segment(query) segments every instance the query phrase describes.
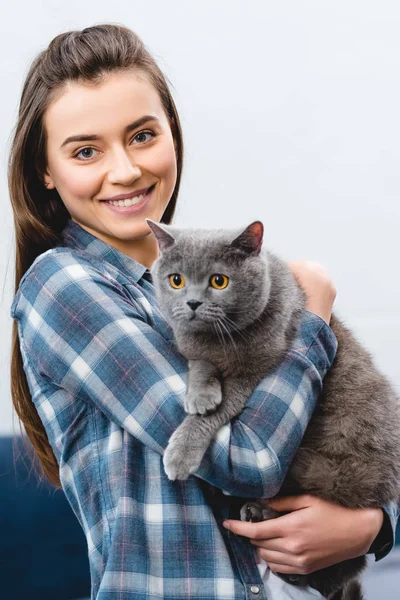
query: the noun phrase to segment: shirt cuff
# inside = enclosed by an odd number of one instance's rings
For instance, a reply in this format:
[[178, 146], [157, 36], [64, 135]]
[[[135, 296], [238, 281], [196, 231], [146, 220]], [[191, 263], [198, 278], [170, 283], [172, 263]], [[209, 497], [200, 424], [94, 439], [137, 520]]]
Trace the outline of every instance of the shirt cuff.
[[375, 554], [375, 562], [376, 562], [387, 556], [394, 546], [394, 541], [396, 525], [397, 520], [395, 516], [392, 512], [387, 512], [386, 508], [382, 507], [384, 514], [384, 520], [381, 528], [378, 534], [367, 553], [368, 554]]
[[337, 351], [338, 343], [335, 335], [327, 323], [320, 317], [316, 314], [308, 310], [304, 310], [300, 328], [291, 348], [292, 351], [298, 352], [306, 356], [314, 365], [320, 373], [322, 379], [328, 370], [332, 365]]

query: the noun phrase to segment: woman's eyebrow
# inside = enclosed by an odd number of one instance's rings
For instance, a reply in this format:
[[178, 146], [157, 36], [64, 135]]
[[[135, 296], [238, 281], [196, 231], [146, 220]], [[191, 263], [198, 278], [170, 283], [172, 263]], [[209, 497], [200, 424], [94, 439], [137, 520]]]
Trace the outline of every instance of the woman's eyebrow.
[[[101, 139], [101, 136], [94, 134], [79, 134], [77, 135], [70, 136], [64, 140], [59, 149], [72, 142], [92, 141]], [[159, 122], [159, 119], [155, 116], [150, 115], [146, 115], [129, 124], [125, 129], [127, 133], [141, 126], [150, 121], [155, 121]]]

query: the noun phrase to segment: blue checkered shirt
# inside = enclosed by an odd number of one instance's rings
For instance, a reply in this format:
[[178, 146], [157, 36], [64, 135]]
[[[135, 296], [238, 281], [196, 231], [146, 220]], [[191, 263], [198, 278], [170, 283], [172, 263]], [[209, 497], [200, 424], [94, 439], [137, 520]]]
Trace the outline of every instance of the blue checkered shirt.
[[[311, 416], [322, 387], [322, 381], [335, 356], [337, 341], [329, 327], [318, 316], [305, 311], [299, 335], [281, 365], [258, 384], [240, 416], [223, 426], [213, 440], [197, 472], [186, 481], [169, 481], [163, 470], [162, 455], [171, 435], [185, 417], [183, 402], [187, 378], [187, 362], [178, 351], [171, 330], [158, 308], [149, 269], [97, 238], [71, 220], [63, 231], [61, 244], [39, 256], [21, 280], [10, 314], [18, 321], [19, 341], [30, 392], [59, 464], [62, 487], [87, 537], [93, 600], [158, 599], [229, 600], [266, 598], [255, 560], [254, 549], [247, 539], [232, 534], [220, 525], [225, 518], [237, 518], [244, 498], [274, 496], [279, 490]], [[394, 505], [385, 509], [394, 528], [398, 510]], [[392, 530], [381, 555], [389, 551], [393, 542]]]

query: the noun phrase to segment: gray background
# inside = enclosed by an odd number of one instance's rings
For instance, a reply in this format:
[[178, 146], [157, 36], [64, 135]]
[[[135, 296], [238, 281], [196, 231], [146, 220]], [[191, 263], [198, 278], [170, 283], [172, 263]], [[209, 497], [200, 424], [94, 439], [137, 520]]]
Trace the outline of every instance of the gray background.
[[196, 2], [150, 0], [122, 2], [70, 0], [66, 2], [17, 2], [1, 8], [0, 56], [3, 87], [0, 98], [1, 190], [3, 217], [0, 227], [2, 290], [1, 331], [0, 432], [11, 431], [9, 372], [10, 305], [13, 295], [13, 227], [6, 180], [7, 153], [22, 83], [31, 60], [59, 32], [103, 22], [124, 23], [139, 33], [171, 81], [182, 121], [186, 146], [186, 162], [176, 224], [192, 226], [242, 226], [257, 218], [265, 223], [265, 243], [287, 259], [313, 258], [327, 267], [338, 289], [336, 310], [353, 327], [375, 355], [384, 372], [400, 387], [397, 344], [400, 331], [400, 287], [398, 278], [400, 159], [400, 34], [400, 5], [395, 1], [338, 0], [334, 1], [204, 1]]
[[31, 59], [58, 33], [103, 22], [123, 23], [133, 29], [141, 36], [173, 84], [173, 93], [180, 112], [186, 145], [186, 162], [176, 224], [192, 226], [241, 226], [260, 218], [265, 224], [265, 244], [288, 259], [308, 258], [326, 265], [338, 289], [336, 309], [375, 355], [378, 364], [400, 389], [397, 343], [400, 331], [400, 287], [398, 278], [400, 159], [399, 141], [400, 71], [400, 4], [396, 1], [341, 0], [217, 1], [150, 0], [118, 2], [82, 0], [29, 2], [25, 0], [0, 5], [0, 52], [2, 83], [0, 122], [1, 161], [0, 186], [3, 217], [0, 230], [1, 313], [0, 435], [13, 432], [9, 372], [11, 319], [8, 312], [13, 296], [13, 227], [6, 178], [8, 148], [22, 84]]

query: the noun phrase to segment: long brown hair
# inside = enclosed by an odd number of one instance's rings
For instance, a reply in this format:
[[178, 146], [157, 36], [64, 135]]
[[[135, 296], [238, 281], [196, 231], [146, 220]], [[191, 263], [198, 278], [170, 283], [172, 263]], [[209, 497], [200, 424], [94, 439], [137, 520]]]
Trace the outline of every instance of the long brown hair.
[[[45, 189], [43, 177], [46, 166], [45, 144], [46, 138], [43, 122], [45, 110], [65, 83], [69, 81], [100, 81], [105, 74], [117, 71], [138, 71], [145, 73], [158, 93], [169, 121], [176, 148], [177, 162], [177, 181], [172, 195], [161, 221], [168, 224], [172, 221], [179, 191], [183, 161], [183, 144], [180, 120], [165, 77], [139, 36], [129, 29], [120, 25], [102, 24], [76, 31], [70, 31], [56, 36], [45, 50], [38, 55], [31, 65], [23, 87], [18, 117], [10, 153], [8, 179], [14, 218], [16, 246], [15, 292], [17, 292], [21, 278], [38, 255], [51, 248], [60, 240], [60, 234], [70, 216], [57, 191]], [[41, 479], [47, 478], [53, 485], [60, 487], [59, 467], [40, 418], [32, 401], [24, 369], [19, 345], [17, 323], [14, 319], [12, 333], [11, 376], [11, 391], [14, 407], [36, 454], [36, 461], [34, 465]]]

